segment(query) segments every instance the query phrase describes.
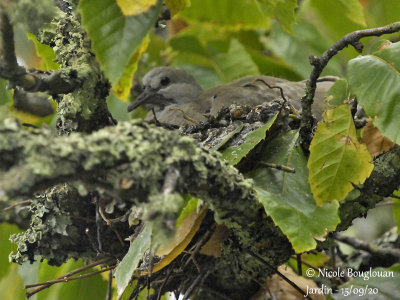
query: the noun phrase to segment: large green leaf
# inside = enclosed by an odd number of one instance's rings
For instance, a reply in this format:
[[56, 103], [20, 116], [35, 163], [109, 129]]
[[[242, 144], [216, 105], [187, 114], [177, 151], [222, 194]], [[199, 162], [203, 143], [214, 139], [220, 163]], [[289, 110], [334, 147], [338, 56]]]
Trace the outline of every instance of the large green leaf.
[[384, 25], [399, 21], [400, 1], [396, 0], [386, 0], [382, 1], [370, 0], [365, 0], [364, 3], [366, 3], [366, 8], [365, 12], [367, 15], [368, 24], [370, 28], [375, 27], [384, 26]]
[[359, 143], [356, 135], [356, 131], [350, 111], [349, 106], [346, 104], [327, 111], [323, 115], [324, 121], [319, 124], [317, 130], [310, 147], [310, 156], [308, 162], [308, 166], [310, 174], [309, 179], [311, 190], [317, 203], [321, 205], [325, 202], [329, 202], [333, 200], [342, 201], [350, 191], [353, 190], [353, 184], [362, 184], [371, 173], [373, 168], [372, 158], [365, 145]]
[[[315, 10], [320, 17], [323, 24], [329, 31], [335, 40], [339, 39], [346, 34], [359, 29], [363, 29], [366, 25], [363, 8], [359, 0], [310, 0], [308, 8], [316, 9]], [[341, 22], [337, 22], [339, 18]]]
[[129, 283], [135, 270], [138, 266], [138, 264], [146, 250], [150, 249], [152, 231], [151, 226], [145, 226], [142, 232], [134, 239], [129, 248], [128, 252], [117, 267], [114, 275], [116, 279], [117, 291], [118, 297], [121, 297]]
[[259, 75], [260, 73], [257, 66], [252, 59], [252, 58], [243, 45], [236, 39], [232, 39], [230, 43], [229, 49], [227, 53], [223, 53], [219, 54], [215, 57], [215, 63], [218, 67], [218, 72], [222, 78], [225, 82], [229, 82], [235, 79], [249, 75]]
[[270, 23], [268, 18], [260, 10], [256, 0], [192, 0], [191, 5], [178, 14], [180, 17], [189, 22], [201, 22], [221, 26], [233, 30], [247, 29], [268, 28]]
[[122, 76], [130, 61], [132, 56], [150, 29], [154, 25], [161, 7], [161, 1], [144, 13], [133, 16], [124, 16], [115, 0], [104, 0], [100, 1], [92, 0], [81, 0], [79, 3], [79, 11], [82, 16], [82, 24], [87, 32], [92, 43], [92, 48], [104, 72], [111, 82], [114, 87]]
[[278, 20], [281, 25], [286, 31], [291, 32], [291, 26], [295, 21], [295, 17], [294, 13], [297, 6], [297, 0], [258, 0], [262, 12], [267, 16], [274, 16]]
[[273, 124], [276, 120], [277, 114], [273, 117], [264, 125], [248, 134], [245, 138], [244, 142], [238, 146], [230, 146], [222, 150], [222, 154], [223, 158], [227, 160], [230, 164], [235, 165], [239, 163], [254, 147], [258, 145], [260, 141], [264, 139], [268, 130]]
[[308, 171], [306, 165], [306, 159], [301, 147], [297, 145], [298, 135], [298, 131], [293, 131], [282, 134], [268, 144], [263, 152], [261, 161], [285, 165], [293, 168], [297, 171], [295, 174], [269, 168], [260, 168], [246, 174], [248, 177], [253, 178], [259, 200], [263, 205], [267, 214], [272, 217], [274, 222], [288, 238], [296, 252], [299, 253], [314, 249], [317, 245], [315, 239], [319, 240], [323, 240], [329, 231], [333, 231], [339, 222], [338, 211], [338, 202], [326, 203], [321, 207], [317, 206], [312, 196], [309, 185], [307, 181], [308, 175]]
[[326, 100], [328, 101], [330, 105], [337, 106], [341, 105], [344, 101], [349, 99], [350, 98], [350, 94], [348, 81], [344, 79], [340, 79], [335, 82], [325, 95]]
[[358, 103], [363, 107], [366, 112], [373, 120], [374, 124], [384, 136], [389, 138], [396, 143], [400, 143], [400, 110], [400, 43], [394, 43], [382, 50], [374, 53], [373, 55], [361, 56], [351, 60], [348, 65], [348, 78], [350, 85], [351, 92], [357, 96]]
[[[330, 40], [316, 27], [316, 26], [308, 21], [303, 20], [299, 20], [296, 24], [292, 26], [293, 34], [286, 33], [276, 22], [273, 23], [270, 38], [264, 41], [266, 47], [272, 50], [275, 55], [279, 57], [294, 69], [303, 78], [308, 78], [312, 68], [307, 58], [312, 55], [319, 56], [334, 43]], [[327, 66], [323, 74], [332, 75], [341, 75], [342, 71], [341, 63], [338, 57], [334, 57]]]
[[166, 5], [169, 9], [172, 15], [174, 15], [185, 8], [185, 7], [190, 6], [191, 2], [190, 0], [165, 0], [165, 3]]

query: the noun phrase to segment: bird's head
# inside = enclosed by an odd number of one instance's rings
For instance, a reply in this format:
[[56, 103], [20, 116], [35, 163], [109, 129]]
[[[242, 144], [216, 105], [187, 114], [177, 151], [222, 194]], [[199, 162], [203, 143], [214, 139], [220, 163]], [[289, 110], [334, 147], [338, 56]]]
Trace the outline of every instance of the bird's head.
[[181, 106], [192, 101], [195, 101], [201, 93], [202, 89], [195, 79], [189, 74], [183, 70], [171, 67], [159, 67], [148, 72], [143, 78], [143, 91], [137, 98], [137, 99], [128, 106], [128, 112], [133, 110], [142, 105], [153, 105], [160, 110], [164, 109], [167, 106], [174, 105]]

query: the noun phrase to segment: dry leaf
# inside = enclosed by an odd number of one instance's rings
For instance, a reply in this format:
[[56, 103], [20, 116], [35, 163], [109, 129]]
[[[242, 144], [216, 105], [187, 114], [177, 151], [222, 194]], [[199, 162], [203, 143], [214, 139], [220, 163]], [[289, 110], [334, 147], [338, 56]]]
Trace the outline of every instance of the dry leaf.
[[382, 153], [387, 151], [392, 147], [394, 146], [394, 143], [388, 138], [382, 135], [379, 131], [373, 124], [371, 120], [369, 120], [362, 130], [361, 133], [362, 142], [366, 144], [368, 150], [373, 157], [375, 157]]
[[221, 256], [221, 243], [224, 239], [227, 233], [227, 229], [224, 225], [220, 225], [216, 224], [216, 229], [213, 234], [204, 246], [200, 249], [200, 254], [211, 256], [215, 256], [213, 257], [218, 258]]
[[[294, 288], [288, 283], [281, 278], [278, 274], [276, 274], [266, 280], [266, 286], [268, 287], [269, 291], [265, 289], [260, 289], [257, 293], [252, 300], [271, 300], [271, 293], [276, 299], [283, 300], [298, 300], [306, 298], [302, 295]], [[283, 265], [277, 268], [280, 273], [281, 273], [294, 283], [305, 292], [310, 289], [314, 289], [319, 288], [314, 281], [305, 278], [298, 275], [289, 267]], [[314, 300], [324, 300], [327, 298], [322, 294], [315, 294], [308, 294]]]
[[[169, 245], [164, 245], [157, 249], [155, 253], [156, 256], [163, 257], [157, 264], [155, 264], [152, 271], [155, 273], [168, 265], [179, 255], [180, 255], [190, 242], [196, 233], [199, 229], [202, 222], [207, 212], [207, 207], [203, 206], [203, 207], [198, 214], [196, 210], [183, 219], [182, 223], [176, 231], [173, 241]], [[148, 275], [148, 270], [143, 270], [140, 274], [141, 276]]]

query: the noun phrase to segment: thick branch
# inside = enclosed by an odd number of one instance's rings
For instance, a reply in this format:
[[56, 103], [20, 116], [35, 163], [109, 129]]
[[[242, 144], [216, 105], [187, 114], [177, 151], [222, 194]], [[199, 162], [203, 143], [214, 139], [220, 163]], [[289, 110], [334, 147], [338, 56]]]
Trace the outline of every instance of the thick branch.
[[312, 132], [314, 124], [314, 120], [312, 114], [311, 107], [313, 103], [313, 99], [315, 94], [317, 80], [328, 63], [330, 59], [340, 51], [349, 45], [354, 46], [358, 51], [362, 51], [362, 45], [359, 41], [361, 38], [371, 36], [380, 36], [380, 35], [392, 33], [400, 31], [400, 21], [392, 24], [382, 27], [357, 31], [347, 34], [326, 51], [323, 54], [320, 58], [314, 56], [310, 57], [310, 63], [314, 66], [306, 85], [306, 92], [302, 99], [302, 115], [300, 131], [301, 143], [304, 150], [307, 152], [312, 139]]

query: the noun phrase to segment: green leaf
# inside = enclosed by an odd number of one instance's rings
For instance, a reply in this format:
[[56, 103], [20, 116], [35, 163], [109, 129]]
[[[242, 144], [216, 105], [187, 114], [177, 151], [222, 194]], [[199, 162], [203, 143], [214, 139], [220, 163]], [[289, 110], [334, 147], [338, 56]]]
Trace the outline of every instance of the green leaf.
[[354, 31], [366, 27], [366, 20], [365, 20], [363, 8], [359, 0], [326, 0], [322, 1], [318, 0], [311, 0], [308, 8], [315, 9], [321, 20], [321, 24], [328, 29], [332, 36], [335, 40], [339, 39], [346, 34]]
[[292, 131], [280, 135], [268, 144], [262, 152], [261, 161], [266, 162], [280, 164], [294, 168], [296, 172], [295, 174], [269, 168], [260, 168], [246, 174], [246, 176], [253, 179], [259, 200], [263, 205], [267, 214], [272, 218], [274, 222], [288, 238], [296, 252], [299, 253], [314, 249], [317, 245], [315, 239], [319, 240], [323, 240], [327, 234], [335, 229], [340, 220], [338, 216], [338, 202], [326, 203], [321, 207], [317, 206], [312, 196], [309, 185], [307, 181], [308, 175], [308, 171], [306, 165], [306, 159], [301, 147], [297, 145], [298, 135], [298, 131]]
[[382, 50], [377, 52], [373, 55], [361, 56], [351, 60], [348, 64], [348, 78], [350, 85], [351, 92], [357, 96], [358, 103], [363, 107], [368, 116], [372, 118], [374, 124], [382, 134], [396, 143], [400, 143], [400, 118], [397, 118], [400, 114], [400, 43], [394, 43]]
[[295, 16], [294, 12], [297, 7], [297, 0], [257, 0], [261, 10], [266, 17], [275, 17], [279, 22], [285, 31], [291, 32], [291, 26], [295, 21]]
[[229, 49], [227, 53], [223, 53], [219, 54], [215, 57], [215, 63], [218, 67], [217, 71], [223, 80], [225, 82], [229, 82], [235, 79], [249, 75], [259, 75], [260, 73], [257, 66], [252, 59], [252, 58], [243, 45], [236, 39], [232, 39], [230, 43]]
[[13, 102], [13, 96], [11, 90], [7, 89], [7, 81], [3, 79], [0, 79], [0, 106], [7, 105], [11, 105]]
[[138, 264], [146, 250], [150, 249], [152, 230], [150, 226], [145, 226], [143, 230], [133, 241], [130, 246], [128, 252], [117, 267], [114, 275], [116, 279], [117, 290], [118, 298], [122, 295], [129, 283], [136, 268], [137, 268]]
[[198, 38], [194, 36], [190, 35], [184, 35], [182, 36], [177, 36], [170, 39], [169, 43], [174, 50], [182, 52], [190, 52], [201, 55], [202, 56], [209, 56], [209, 54]]
[[[360, 276], [355, 276], [354, 274], [355, 270], [350, 269], [352, 272], [350, 275], [351, 280], [345, 284], [339, 287], [340, 292], [334, 299], [339, 300], [352, 300], [356, 299], [381, 300], [396, 300], [399, 298], [400, 290], [399, 279], [400, 281], [400, 264], [396, 264], [388, 268], [375, 268], [360, 272]], [[348, 269], [345, 275], [349, 274], [349, 269]]]
[[222, 155], [224, 159], [228, 161], [230, 164], [235, 165], [239, 163], [255, 146], [257, 146], [260, 141], [264, 139], [268, 130], [273, 124], [277, 118], [277, 114], [268, 121], [268, 122], [259, 128], [251, 132], [246, 136], [244, 141], [241, 145], [237, 146], [232, 146], [228, 147], [222, 151]]
[[4, 300], [21, 300], [26, 299], [22, 280], [18, 273], [18, 266], [15, 264], [10, 264], [10, 268], [8, 268], [8, 270], [7, 275], [2, 277], [0, 281], [0, 288], [2, 292], [1, 299]]
[[317, 130], [310, 147], [310, 155], [308, 163], [308, 167], [310, 172], [309, 179], [311, 190], [318, 205], [322, 205], [325, 202], [329, 202], [333, 200], [342, 201], [353, 188], [353, 184], [362, 184], [371, 173], [373, 169], [372, 158], [365, 145], [359, 143], [356, 135], [356, 131], [350, 111], [349, 106], [346, 104], [327, 111], [323, 115], [324, 121], [319, 124]]
[[[217, 150], [221, 148], [223, 146], [234, 136], [238, 133], [241, 132], [244, 126], [243, 122], [239, 121], [235, 121], [232, 125], [235, 127], [234, 130], [233, 130], [226, 135], [223, 135], [221, 141], [219, 141], [216, 145], [212, 147], [213, 150]], [[217, 138], [220, 139], [220, 137]]]
[[369, 0], [366, 9], [365, 13], [367, 14], [368, 26], [370, 28], [383, 26], [391, 23], [399, 21], [400, 1], [396, 0], [374, 1]]
[[114, 87], [122, 76], [136, 50], [148, 32], [154, 25], [160, 10], [162, 1], [158, 1], [156, 6], [152, 7], [149, 11], [135, 16], [124, 16], [121, 11], [115, 0], [104, 0], [100, 1], [92, 0], [83, 0], [79, 2], [79, 11], [82, 17], [82, 24], [92, 42], [92, 48], [104, 72], [111, 82]]
[[299, 81], [303, 79], [294, 69], [281, 59], [277, 57], [272, 57], [264, 55], [259, 51], [246, 47], [246, 51], [251, 55], [252, 59], [257, 66], [261, 74], [266, 75], [274, 76], [280, 78], [284, 78], [293, 81]]
[[60, 65], [55, 62], [54, 61], [56, 57], [56, 56], [53, 50], [50, 46], [43, 44], [39, 42], [34, 34], [28, 33], [27, 34], [28, 39], [32, 41], [34, 43], [37, 55], [41, 58], [41, 68], [44, 70], [58, 70]]
[[174, 15], [188, 6], [190, 6], [191, 2], [190, 0], [165, 0], [165, 3], [166, 5], [169, 9], [171, 13], [171, 15]]
[[134, 75], [136, 71], [138, 66], [139, 60], [144, 52], [148, 47], [150, 40], [148, 35], [143, 40], [141, 45], [136, 49], [119, 81], [113, 89], [115, 95], [121, 99], [125, 102], [127, 102], [130, 92]]
[[[319, 56], [333, 44], [315, 25], [303, 20], [299, 20], [296, 24], [292, 26], [293, 34], [286, 33], [275, 21], [272, 25], [270, 39], [264, 39], [263, 41], [266, 47], [272, 50], [275, 55], [279, 57], [295, 70], [299, 74], [304, 78], [308, 78], [312, 68], [307, 58], [312, 55]], [[338, 57], [333, 57], [325, 69], [322, 75], [336, 75], [340, 76], [342, 73], [342, 67]]]
[[157, 0], [138, 0], [134, 1], [128, 0], [116, 0], [116, 1], [122, 12], [125, 16], [131, 16], [140, 14], [148, 11], [152, 6], [156, 5]]
[[187, 203], [183, 209], [182, 210], [179, 216], [176, 221], [176, 228], [180, 227], [184, 218], [185, 218], [190, 214], [197, 208], [198, 202], [198, 200], [200, 199], [185, 195], [185, 201], [187, 201]]
[[0, 225], [0, 243], [1, 247], [0, 256], [0, 278], [6, 276], [8, 272], [12, 265], [9, 262], [9, 255], [11, 251], [15, 251], [17, 250], [17, 246], [15, 244], [11, 243], [9, 239], [11, 234], [13, 234], [21, 232], [21, 231], [16, 225], [12, 225], [7, 223], [3, 223], [1, 224]]
[[221, 26], [231, 30], [252, 29], [269, 28], [269, 19], [261, 12], [257, 3], [255, 0], [191, 0], [191, 5], [179, 13], [179, 16], [188, 22], [201, 22], [207, 24], [207, 23], [214, 26]]
[[349, 86], [348, 81], [344, 79], [340, 79], [335, 82], [326, 94], [325, 98], [329, 103], [331, 105], [338, 106], [342, 104], [343, 104], [344, 100], [345, 100], [349, 99], [350, 95]]

